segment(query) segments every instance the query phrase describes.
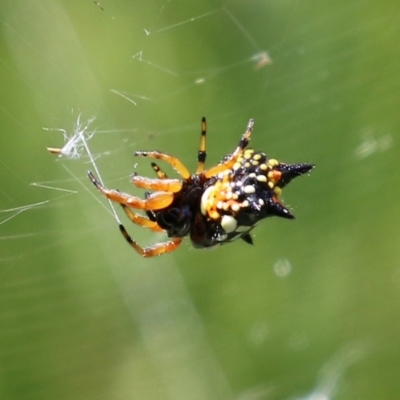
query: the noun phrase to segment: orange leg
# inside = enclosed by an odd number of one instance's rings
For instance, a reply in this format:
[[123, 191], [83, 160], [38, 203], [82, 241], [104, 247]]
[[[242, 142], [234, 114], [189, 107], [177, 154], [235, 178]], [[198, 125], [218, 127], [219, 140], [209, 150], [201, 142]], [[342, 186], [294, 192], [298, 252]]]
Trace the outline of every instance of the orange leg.
[[99, 191], [105, 196], [109, 199], [118, 203], [129, 206], [134, 208], [146, 210], [159, 210], [168, 207], [172, 202], [174, 197], [173, 193], [163, 192], [159, 192], [151, 194], [148, 198], [144, 199], [114, 190], [110, 190], [102, 186], [99, 182], [89, 170], [88, 174], [89, 178]]
[[179, 192], [182, 188], [182, 181], [178, 179], [170, 179], [166, 178], [162, 179], [153, 179], [139, 176], [135, 175], [132, 175], [131, 178], [132, 183], [137, 187], [150, 190], [157, 191], [162, 191], [166, 192], [175, 193]]
[[155, 221], [151, 221], [150, 219], [144, 216], [135, 213], [127, 206], [123, 204], [121, 204], [121, 205], [129, 219], [134, 223], [141, 226], [145, 227], [153, 231], [158, 232], [164, 232], [164, 231]]
[[248, 123], [247, 128], [234, 152], [229, 156], [221, 163], [216, 166], [204, 171], [204, 175], [207, 179], [214, 176], [221, 172], [231, 169], [238, 159], [243, 153], [244, 150], [248, 144], [250, 140], [254, 125], [254, 120], [250, 119]]
[[187, 168], [175, 157], [156, 151], [137, 151], [133, 154], [136, 156], [147, 157], [162, 160], [170, 164], [184, 179], [188, 179], [191, 175]]
[[127, 241], [137, 252], [137, 253], [143, 257], [149, 257], [156, 256], [173, 251], [178, 247], [182, 240], [182, 238], [172, 238], [172, 240], [166, 242], [158, 243], [152, 246], [146, 247], [144, 248], [137, 244], [137, 242], [132, 239], [126, 230], [123, 225], [119, 225], [120, 230], [123, 235]]
[[207, 128], [206, 121], [205, 117], [202, 118], [201, 127], [201, 136], [198, 154], [198, 162], [197, 167], [196, 174], [199, 174], [203, 172], [206, 158], [206, 134]]
[[162, 170], [161, 169], [156, 163], [152, 162], [151, 165], [153, 169], [156, 173], [159, 179], [164, 179], [168, 178], [167, 174]]

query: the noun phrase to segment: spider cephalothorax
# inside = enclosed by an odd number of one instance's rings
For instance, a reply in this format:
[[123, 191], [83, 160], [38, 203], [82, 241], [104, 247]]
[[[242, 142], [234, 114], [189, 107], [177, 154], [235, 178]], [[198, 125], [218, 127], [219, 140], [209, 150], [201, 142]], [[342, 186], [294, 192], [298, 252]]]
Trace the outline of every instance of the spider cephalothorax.
[[[146, 248], [141, 247], [130, 236], [121, 224], [120, 229], [125, 238], [138, 253], [145, 257], [159, 255], [174, 250], [185, 236], [189, 236], [195, 248], [211, 247], [227, 243], [240, 238], [246, 242], [252, 244], [250, 232], [260, 220], [272, 216], [277, 216], [293, 219], [291, 212], [283, 206], [279, 199], [282, 190], [292, 179], [309, 171], [314, 167], [310, 164], [285, 164], [269, 158], [262, 152], [247, 148], [255, 121], [250, 120], [246, 130], [234, 152], [224, 158], [215, 166], [205, 170], [204, 165], [206, 157], [205, 141], [206, 133], [206, 121], [203, 117], [201, 139], [196, 174], [190, 174], [186, 167], [176, 158], [160, 152], [135, 152], [136, 156], [148, 157], [165, 161], [173, 166], [183, 179], [171, 179], [153, 162], [152, 166], [157, 175], [157, 179], [145, 178], [135, 174], [130, 178], [135, 186], [149, 190], [144, 199], [114, 190], [105, 189], [90, 171], [88, 176], [100, 192], [112, 201], [119, 202], [132, 222], [158, 232], [164, 232], [172, 239]], [[134, 213], [132, 209], [143, 209], [147, 216]]]

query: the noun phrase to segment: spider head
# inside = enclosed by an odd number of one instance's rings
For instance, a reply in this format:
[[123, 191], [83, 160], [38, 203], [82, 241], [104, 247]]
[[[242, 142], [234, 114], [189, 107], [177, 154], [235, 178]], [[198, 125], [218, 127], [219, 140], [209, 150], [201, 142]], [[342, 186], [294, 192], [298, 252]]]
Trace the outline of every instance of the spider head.
[[191, 229], [192, 219], [193, 214], [189, 206], [184, 206], [179, 208], [177, 207], [170, 207], [164, 211], [156, 213], [156, 220], [159, 226], [166, 231], [169, 237], [183, 237], [187, 235]]
[[202, 190], [202, 188], [190, 181], [184, 183], [182, 190], [176, 195], [176, 196], [171, 206], [159, 211], [153, 212], [155, 219], [160, 227], [166, 231], [169, 237], [183, 237], [189, 234], [193, 225], [195, 216]]

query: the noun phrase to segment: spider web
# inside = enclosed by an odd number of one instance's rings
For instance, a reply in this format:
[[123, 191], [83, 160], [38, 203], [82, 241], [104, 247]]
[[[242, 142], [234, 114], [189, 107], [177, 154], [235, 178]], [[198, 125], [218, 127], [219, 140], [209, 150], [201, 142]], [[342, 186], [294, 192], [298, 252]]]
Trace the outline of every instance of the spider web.
[[[0, 5], [1, 40], [0, 67], [4, 83], [0, 103], [2, 126], [0, 207], [1, 345], [0, 398], [232, 399], [300, 398], [298, 394], [310, 392], [305, 398], [332, 399], [341, 391], [344, 374], [368, 353], [362, 334], [339, 337], [324, 343], [329, 352], [318, 352], [315, 339], [328, 333], [311, 330], [319, 305], [300, 321], [293, 316], [289, 324], [281, 315], [289, 308], [295, 315], [297, 295], [312, 280], [332, 282], [331, 276], [298, 277], [295, 272], [315, 261], [315, 254], [331, 254], [327, 247], [311, 248], [306, 234], [325, 224], [334, 225], [337, 216], [328, 215], [322, 203], [336, 205], [342, 198], [331, 194], [331, 186], [349, 186], [358, 179], [346, 174], [347, 169], [359, 164], [370, 168], [368, 181], [352, 199], [374, 190], [379, 178], [380, 156], [390, 162], [396, 142], [397, 113], [392, 94], [385, 93], [388, 83], [375, 74], [377, 64], [384, 68], [390, 85], [398, 84], [395, 65], [382, 50], [394, 43], [399, 22], [394, 13], [383, 12], [375, 19], [369, 17], [370, 0], [354, 0], [335, 8], [296, 0], [281, 2], [251, 2], [83, 1], [78, 4], [55, 0], [15, 2], [7, 0]], [[194, 171], [202, 115], [208, 118], [207, 166], [215, 164], [235, 147], [250, 117], [257, 120], [252, 145], [286, 161], [321, 162], [328, 171], [339, 170], [327, 184], [298, 183], [286, 203], [300, 214], [298, 227], [271, 220], [269, 228], [256, 230], [256, 246], [250, 251], [241, 242], [210, 252], [197, 252], [185, 241], [176, 253], [151, 260], [141, 260], [118, 234], [119, 219], [142, 246], [165, 240], [165, 236], [148, 232], [127, 222], [122, 211], [102, 198], [87, 178], [87, 170], [93, 170], [105, 186], [141, 195], [128, 181], [132, 171], [149, 177], [154, 173], [146, 160], [132, 157], [133, 150], [159, 150], [175, 155]], [[346, 63], [368, 70], [378, 82], [374, 91], [362, 92], [367, 76], [345, 70]], [[339, 233], [331, 239], [346, 256], [351, 252], [349, 242], [342, 243]], [[360, 98], [372, 100], [374, 119], [368, 107], [349, 110]], [[330, 317], [340, 312], [339, 306], [323, 302]], [[298, 368], [312, 357], [312, 362], [303, 376]], [[322, 141], [321, 128], [328, 120], [330, 129]], [[309, 204], [312, 196], [326, 199], [320, 204]], [[373, 100], [383, 92], [387, 97], [377, 105]], [[337, 154], [344, 154], [343, 166], [338, 166]], [[280, 238], [296, 244], [290, 249]], [[161, 166], [171, 176], [174, 172], [167, 166]], [[305, 305], [308, 296], [299, 295]]]

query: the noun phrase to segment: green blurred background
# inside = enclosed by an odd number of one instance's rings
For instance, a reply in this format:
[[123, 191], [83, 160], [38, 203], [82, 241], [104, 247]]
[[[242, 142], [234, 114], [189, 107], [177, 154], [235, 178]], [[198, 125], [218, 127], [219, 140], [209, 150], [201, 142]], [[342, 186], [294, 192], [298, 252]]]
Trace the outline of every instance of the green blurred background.
[[[112, 1], [0, 0], [0, 120], [0, 399], [144, 399], [149, 400], [236, 399], [240, 400], [283, 399], [400, 399], [400, 331], [399, 162], [400, 4], [394, 0], [311, 1], [172, 1], [116, 0]], [[71, 134], [79, 116], [83, 124], [95, 116], [89, 130], [96, 131], [89, 143], [106, 186], [136, 193], [128, 178], [133, 171], [150, 176], [149, 162], [131, 157], [134, 150], [158, 149], [178, 156], [192, 171], [195, 167], [201, 116], [208, 116], [208, 166], [233, 150], [250, 117], [257, 120], [252, 145], [285, 162], [312, 162], [318, 166], [312, 173], [293, 182], [282, 196], [298, 218], [294, 221], [271, 219], [259, 225], [254, 234], [255, 247], [238, 242], [210, 252], [194, 250], [186, 240], [175, 253], [144, 261], [123, 240], [108, 205], [87, 180], [86, 170], [92, 168], [84, 155], [78, 160], [53, 157], [44, 148], [63, 146], [62, 128]], [[132, 236], [145, 246], [163, 238], [131, 224], [121, 215]], [[268, 51], [272, 64], [256, 55]]]

